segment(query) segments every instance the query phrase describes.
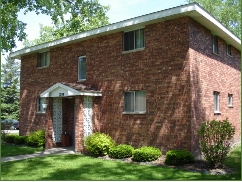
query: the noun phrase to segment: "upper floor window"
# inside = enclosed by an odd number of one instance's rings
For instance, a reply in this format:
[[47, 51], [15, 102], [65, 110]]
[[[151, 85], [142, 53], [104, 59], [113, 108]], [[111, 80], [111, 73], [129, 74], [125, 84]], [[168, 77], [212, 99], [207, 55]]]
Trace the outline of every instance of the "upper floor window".
[[214, 35], [212, 35], [212, 45], [213, 53], [218, 54], [218, 37]]
[[86, 80], [86, 56], [82, 56], [78, 58], [78, 79], [79, 81]]
[[143, 48], [144, 46], [144, 27], [143, 29], [133, 30], [135, 31], [124, 32], [124, 38], [123, 42], [124, 40], [124, 45], [123, 50], [126, 51], [132, 50], [140, 48]]
[[129, 112], [133, 113], [137, 112], [137, 113], [141, 112], [145, 112], [146, 110], [146, 92], [144, 91], [126, 91], [128, 92], [124, 92], [124, 112]]
[[226, 44], [226, 51], [227, 55], [232, 56], [231, 51], [231, 45]]
[[38, 61], [38, 65], [36, 66], [40, 67], [44, 67], [49, 66], [50, 60], [50, 52], [49, 51], [47, 52], [39, 53]]
[[214, 113], [220, 113], [219, 108], [219, 94], [221, 93], [214, 91]]
[[233, 94], [228, 94], [228, 105], [229, 107], [233, 107], [233, 101], [232, 103], [233, 99]]
[[45, 98], [37, 98], [37, 112], [44, 113], [45, 113], [45, 109], [43, 105], [44, 103], [45, 105]]

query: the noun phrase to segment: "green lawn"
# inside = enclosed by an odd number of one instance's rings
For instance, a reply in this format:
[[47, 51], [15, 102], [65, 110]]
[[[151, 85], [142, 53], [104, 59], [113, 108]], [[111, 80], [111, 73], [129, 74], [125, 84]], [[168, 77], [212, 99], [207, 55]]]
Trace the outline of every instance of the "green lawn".
[[44, 149], [42, 148], [36, 148], [24, 146], [19, 146], [12, 144], [1, 144], [1, 157], [4, 157], [13, 156], [27, 154], [32, 154], [36, 152], [42, 151]]
[[103, 160], [86, 156], [69, 154], [61, 155], [53, 155], [42, 157], [28, 159], [20, 161], [14, 161], [1, 163], [1, 180], [240, 180], [241, 172], [240, 168], [241, 156], [241, 150], [238, 146], [228, 160], [226, 160], [226, 166], [235, 167], [236, 172], [235, 174], [215, 176], [189, 172], [171, 168], [127, 163], [120, 161], [115, 161]]

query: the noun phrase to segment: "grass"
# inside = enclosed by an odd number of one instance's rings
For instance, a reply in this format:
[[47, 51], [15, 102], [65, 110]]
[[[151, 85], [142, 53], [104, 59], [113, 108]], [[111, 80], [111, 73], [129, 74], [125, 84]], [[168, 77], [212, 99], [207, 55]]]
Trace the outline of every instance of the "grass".
[[240, 165], [241, 159], [241, 151], [240, 146], [234, 149], [232, 154], [225, 162], [226, 165], [233, 168], [236, 172], [234, 174], [222, 175], [216, 176], [190, 172], [166, 167], [162, 167], [146, 165], [142, 165], [127, 163], [120, 161], [115, 161], [103, 160], [87, 156], [70, 154], [60, 155], [51, 155], [43, 157], [33, 158], [20, 161], [15, 161], [5, 162], [1, 164], [1, 180], [241, 180], [241, 169]]
[[43, 148], [36, 148], [24, 146], [20, 146], [12, 144], [1, 144], [1, 157], [4, 157], [13, 156], [27, 154], [32, 154], [36, 152], [38, 152], [43, 150]]

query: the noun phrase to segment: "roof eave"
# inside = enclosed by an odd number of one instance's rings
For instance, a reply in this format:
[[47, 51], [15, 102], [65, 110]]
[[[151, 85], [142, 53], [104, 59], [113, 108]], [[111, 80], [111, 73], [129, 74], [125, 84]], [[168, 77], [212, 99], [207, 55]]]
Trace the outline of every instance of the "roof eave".
[[31, 54], [46, 50], [49, 50], [55, 47], [58, 47], [93, 38], [101, 36], [106, 35], [120, 31], [124, 31], [138, 27], [161, 21], [163, 21], [176, 18], [176, 17], [189, 16], [204, 26], [211, 30], [211, 32], [216, 34], [222, 38], [227, 42], [235, 47], [236, 49], [241, 50], [241, 40], [238, 38], [226, 28], [212, 16], [199, 6], [195, 3], [180, 6], [173, 8], [160, 11], [130, 19], [112, 24], [92, 30], [91, 30], [70, 36], [49, 42], [20, 50], [11, 53], [10, 56], [11, 58], [20, 59], [23, 55]]

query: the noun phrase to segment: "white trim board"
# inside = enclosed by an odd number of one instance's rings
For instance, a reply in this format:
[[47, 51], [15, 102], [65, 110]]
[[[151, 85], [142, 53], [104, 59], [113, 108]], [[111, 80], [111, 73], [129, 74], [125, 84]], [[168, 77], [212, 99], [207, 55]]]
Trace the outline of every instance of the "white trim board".
[[126, 20], [95, 29], [83, 32], [70, 36], [66, 37], [53, 41], [23, 49], [18, 51], [13, 52], [10, 54], [10, 58], [21, 59], [21, 56], [41, 52], [45, 50], [49, 50], [52, 48], [58, 47], [93, 38], [117, 32], [126, 31], [136, 28], [143, 27], [146, 25], [158, 22], [176, 18], [185, 16], [189, 16], [207, 28], [213, 33], [224, 39], [228, 44], [230, 44], [239, 50], [241, 50], [241, 40], [238, 38], [226, 28], [210, 14], [202, 8], [196, 3], [192, 3], [190, 4], [184, 5], [164, 10], [137, 17]]
[[60, 83], [57, 83], [55, 84], [40, 94], [40, 97], [46, 98], [47, 97], [64, 97], [80, 95], [91, 96], [102, 96], [102, 93], [97, 91], [79, 91], [65, 85]]

